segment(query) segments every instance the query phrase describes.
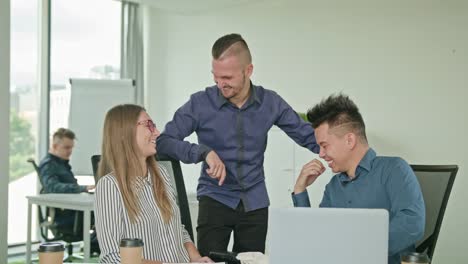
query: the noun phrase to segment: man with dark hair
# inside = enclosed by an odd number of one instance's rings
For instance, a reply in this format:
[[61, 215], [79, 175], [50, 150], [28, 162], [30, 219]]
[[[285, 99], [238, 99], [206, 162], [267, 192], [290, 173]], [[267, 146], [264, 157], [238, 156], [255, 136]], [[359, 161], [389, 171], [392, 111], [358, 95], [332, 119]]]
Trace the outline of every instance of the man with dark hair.
[[[68, 129], [60, 128], [53, 134], [52, 143], [49, 152], [42, 160], [39, 165], [39, 169], [43, 190], [40, 191], [43, 193], [73, 193], [88, 192], [96, 187], [93, 185], [78, 185], [70, 166], [69, 161], [74, 146], [75, 136], [74, 132]], [[56, 209], [55, 211], [54, 222], [60, 231], [72, 233], [77, 214], [78, 212], [79, 214], [78, 218], [82, 218], [82, 212], [71, 210]], [[93, 252], [99, 252], [99, 248], [97, 245], [97, 240], [92, 238], [91, 248]]]
[[[333, 173], [337, 173], [326, 186], [320, 207], [359, 208], [378, 208], [387, 209], [390, 215], [389, 232], [389, 251], [388, 264], [394, 264], [400, 263], [400, 254], [409, 251], [414, 251], [416, 242], [423, 237], [425, 222], [425, 207], [419, 183], [410, 166], [402, 159], [398, 157], [390, 157], [376, 156], [376, 152], [368, 145], [363, 118], [354, 102], [347, 96], [340, 94], [331, 96], [321, 102], [308, 111], [307, 116], [315, 131], [315, 135], [320, 148], [319, 156], [327, 162]], [[295, 185], [292, 196], [295, 207], [310, 207], [309, 197], [306, 188], [312, 184], [326, 169], [319, 160], [315, 159], [304, 165]]]
[[[206, 255], [211, 251], [226, 251], [231, 233], [234, 232], [234, 252], [258, 251], [264, 252], [267, 229], [269, 200], [266, 188], [263, 163], [269, 129], [274, 125], [279, 127], [298, 144], [318, 153], [318, 148], [311, 125], [303, 121], [281, 97], [274, 92], [252, 84], [250, 78], [253, 72], [252, 57], [246, 42], [239, 34], [230, 34], [217, 39], [212, 48], [212, 74], [216, 84], [192, 95], [187, 103], [177, 110], [172, 120], [166, 125], [165, 129], [157, 141], [159, 153], [166, 154], [185, 163], [197, 163], [203, 161], [197, 192], [199, 207], [197, 233], [198, 247], [202, 255]], [[198, 135], [198, 145], [182, 140], [194, 132]]]

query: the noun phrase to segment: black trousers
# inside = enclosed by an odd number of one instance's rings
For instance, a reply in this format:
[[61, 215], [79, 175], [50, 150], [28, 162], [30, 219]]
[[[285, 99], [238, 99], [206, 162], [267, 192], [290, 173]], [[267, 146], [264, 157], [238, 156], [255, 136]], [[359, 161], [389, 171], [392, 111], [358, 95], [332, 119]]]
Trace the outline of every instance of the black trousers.
[[268, 208], [264, 208], [248, 212], [245, 212], [242, 200], [235, 210], [207, 196], [202, 196], [199, 200], [199, 208], [197, 232], [197, 245], [201, 255], [207, 257], [210, 251], [226, 252], [229, 243], [231, 232], [234, 232], [234, 243], [232, 251], [238, 253], [242, 252], [257, 251], [264, 253], [265, 249], [265, 243], [268, 225]]

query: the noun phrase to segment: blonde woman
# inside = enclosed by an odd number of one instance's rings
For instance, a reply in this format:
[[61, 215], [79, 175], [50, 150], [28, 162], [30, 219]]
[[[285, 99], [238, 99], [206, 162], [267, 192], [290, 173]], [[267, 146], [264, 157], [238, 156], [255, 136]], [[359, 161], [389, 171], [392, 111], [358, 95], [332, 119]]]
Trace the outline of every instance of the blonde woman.
[[96, 228], [101, 249], [100, 263], [120, 263], [119, 243], [122, 238], [140, 238], [144, 241], [143, 256], [145, 264], [159, 264], [165, 262], [201, 262], [208, 263], [212, 262], [208, 257], [201, 257], [181, 222], [179, 210], [176, 203], [176, 197], [167, 173], [163, 168], [159, 167], [154, 157], [156, 153], [156, 139], [160, 133], [143, 107], [127, 104], [116, 106], [107, 112], [104, 123], [102, 151], [102, 156], [98, 172], [100, 178], [96, 187], [95, 216]]

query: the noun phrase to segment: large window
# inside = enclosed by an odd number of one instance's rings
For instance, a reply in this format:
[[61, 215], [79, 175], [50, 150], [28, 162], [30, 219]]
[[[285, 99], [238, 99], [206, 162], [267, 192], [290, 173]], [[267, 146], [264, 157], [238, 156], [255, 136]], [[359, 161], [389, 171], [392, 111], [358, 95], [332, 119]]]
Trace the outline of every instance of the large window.
[[[51, 6], [51, 65], [50, 110], [49, 131], [51, 135], [58, 127], [68, 127], [68, 119], [70, 96], [69, 78], [78, 78], [116, 79], [120, 77], [120, 51], [121, 3], [114, 0], [53, 0]], [[84, 142], [76, 142], [79, 144]]]
[[[98, 78], [115, 79], [120, 77], [120, 52], [121, 2], [113, 0], [51, 0], [50, 13], [51, 28], [50, 51], [50, 98], [49, 134], [53, 133], [58, 127], [67, 127], [70, 92], [68, 83], [70, 78]], [[11, 4], [11, 84], [10, 93], [11, 97], [10, 126], [10, 181], [9, 185], [8, 240], [8, 245], [25, 243], [26, 239], [27, 213], [27, 201], [25, 196], [37, 194], [37, 177], [31, 164], [27, 162], [27, 158], [34, 158], [38, 163], [47, 153], [36, 153], [39, 140], [44, 144], [43, 138], [38, 139], [39, 128], [45, 124], [38, 124], [39, 114], [40, 90], [38, 86], [38, 58], [39, 6], [40, 0], [13, 0]], [[33, 232], [33, 240], [41, 239]], [[33, 219], [33, 230], [37, 230]], [[86, 180], [81, 182], [86, 184]]]
[[8, 244], [23, 243], [26, 239], [26, 224], [27, 204], [25, 196], [36, 194], [37, 178], [33, 168], [27, 161], [28, 158], [34, 158], [37, 143], [38, 117], [37, 57], [38, 44], [37, 35], [38, 5], [37, 1], [25, 0], [13, 0], [11, 4], [11, 55], [10, 120], [10, 170], [8, 228]]

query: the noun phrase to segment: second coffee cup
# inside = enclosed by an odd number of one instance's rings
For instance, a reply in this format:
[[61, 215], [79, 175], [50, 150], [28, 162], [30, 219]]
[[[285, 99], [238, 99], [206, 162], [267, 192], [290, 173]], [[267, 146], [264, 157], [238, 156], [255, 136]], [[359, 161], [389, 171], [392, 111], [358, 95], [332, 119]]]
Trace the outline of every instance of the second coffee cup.
[[401, 256], [401, 264], [429, 264], [430, 262], [430, 260], [426, 253], [422, 253], [410, 252], [412, 253], [408, 253]]
[[120, 250], [121, 264], [141, 264], [142, 262], [143, 245], [144, 245], [143, 241], [141, 239], [129, 238], [125, 238], [121, 240], [120, 245]]

